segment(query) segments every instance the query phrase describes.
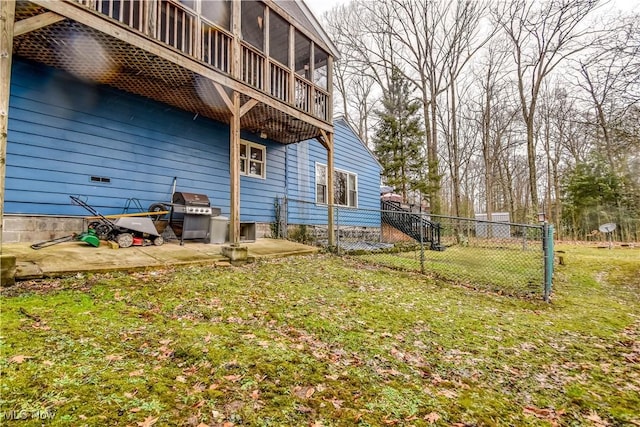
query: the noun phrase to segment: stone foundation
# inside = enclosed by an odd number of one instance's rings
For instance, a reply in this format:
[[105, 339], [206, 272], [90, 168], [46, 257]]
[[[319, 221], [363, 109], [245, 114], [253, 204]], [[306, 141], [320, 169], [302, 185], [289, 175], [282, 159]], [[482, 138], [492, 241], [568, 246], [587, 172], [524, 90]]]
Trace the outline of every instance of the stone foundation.
[[62, 237], [81, 232], [86, 231], [86, 224], [84, 218], [80, 217], [67, 217], [36, 215], [19, 215], [5, 214], [3, 220], [3, 228], [2, 243], [32, 243], [45, 241]]
[[[328, 239], [328, 230], [327, 226], [299, 225], [288, 225], [287, 230], [287, 238], [294, 241], [299, 241], [303, 243], [312, 243], [325, 245]], [[341, 226], [335, 228], [335, 238], [341, 241], [354, 241], [375, 242], [386, 241], [381, 239], [381, 229], [377, 227], [351, 226]]]
[[[88, 224], [84, 217], [68, 217], [44, 215], [25, 215], [5, 214], [3, 221], [3, 230], [2, 243], [35, 243], [54, 239], [70, 235], [74, 233], [81, 233], [86, 231]], [[271, 237], [271, 227], [270, 223], [256, 223], [256, 238]], [[163, 230], [159, 230], [161, 233], [165, 228], [170, 231], [170, 227], [163, 227]]]

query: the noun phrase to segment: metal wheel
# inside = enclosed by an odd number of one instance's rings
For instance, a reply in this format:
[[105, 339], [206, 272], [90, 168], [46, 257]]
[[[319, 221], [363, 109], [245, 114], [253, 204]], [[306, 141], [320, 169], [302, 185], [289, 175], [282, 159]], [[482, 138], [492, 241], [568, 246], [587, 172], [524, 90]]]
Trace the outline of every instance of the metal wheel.
[[156, 246], [161, 246], [164, 242], [164, 240], [162, 236], [159, 236], [153, 239], [153, 244]]
[[[169, 209], [167, 206], [161, 203], [153, 203], [155, 204], [151, 204], [148, 210], [150, 212], [155, 212], [168, 211]], [[159, 215], [152, 217], [152, 220], [157, 220], [161, 219], [162, 215]]]
[[132, 246], [133, 242], [133, 235], [130, 233], [121, 233], [116, 236], [115, 240], [121, 248], [126, 248]]
[[112, 231], [112, 227], [107, 224], [99, 223], [92, 223], [95, 224], [93, 227], [91, 227], [91, 223], [88, 228], [93, 228], [95, 232], [97, 237], [102, 240], [108, 240], [108, 238]]

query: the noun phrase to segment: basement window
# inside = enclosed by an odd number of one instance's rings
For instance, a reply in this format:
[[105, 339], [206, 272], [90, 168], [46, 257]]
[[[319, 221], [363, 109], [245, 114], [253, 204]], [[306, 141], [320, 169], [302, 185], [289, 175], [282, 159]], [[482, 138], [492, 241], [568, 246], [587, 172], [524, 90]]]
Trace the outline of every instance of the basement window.
[[111, 179], [107, 177], [91, 176], [90, 179], [91, 182], [96, 183], [110, 183], [111, 181]]

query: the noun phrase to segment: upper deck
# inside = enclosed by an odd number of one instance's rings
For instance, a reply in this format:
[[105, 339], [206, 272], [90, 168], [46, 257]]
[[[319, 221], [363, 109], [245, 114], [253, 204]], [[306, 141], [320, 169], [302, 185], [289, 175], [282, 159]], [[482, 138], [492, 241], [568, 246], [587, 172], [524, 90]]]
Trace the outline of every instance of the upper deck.
[[297, 2], [218, 0], [27, 0], [16, 2], [16, 21], [14, 29], [14, 54], [57, 68], [62, 68], [79, 77], [147, 97], [209, 118], [228, 123], [231, 117], [228, 98], [223, 93], [240, 92], [242, 104], [250, 105], [242, 114], [240, 128], [283, 143], [291, 143], [320, 136], [323, 131], [331, 132], [332, 102], [332, 47], [316, 26], [315, 19]]

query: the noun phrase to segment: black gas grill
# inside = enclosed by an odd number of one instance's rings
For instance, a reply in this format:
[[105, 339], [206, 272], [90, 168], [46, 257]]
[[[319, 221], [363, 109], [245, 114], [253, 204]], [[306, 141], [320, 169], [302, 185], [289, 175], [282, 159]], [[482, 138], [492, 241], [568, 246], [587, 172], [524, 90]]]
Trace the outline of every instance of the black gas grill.
[[185, 239], [207, 239], [209, 233], [210, 217], [220, 214], [220, 209], [211, 207], [208, 195], [183, 192], [177, 192], [173, 195], [170, 219], [170, 225], [177, 237], [179, 237], [182, 245]]

